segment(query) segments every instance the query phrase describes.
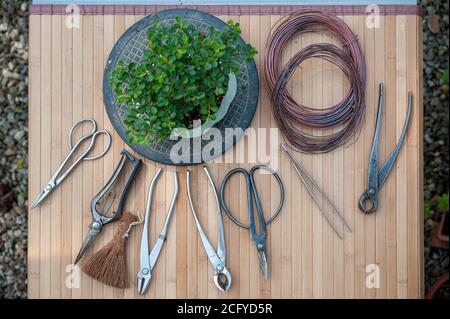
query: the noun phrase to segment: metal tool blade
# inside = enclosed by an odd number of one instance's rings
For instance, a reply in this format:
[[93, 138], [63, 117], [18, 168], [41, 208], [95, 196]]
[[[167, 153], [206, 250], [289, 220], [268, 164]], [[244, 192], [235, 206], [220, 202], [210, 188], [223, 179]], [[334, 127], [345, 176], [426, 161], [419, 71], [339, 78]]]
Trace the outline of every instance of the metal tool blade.
[[145, 269], [141, 269], [137, 277], [137, 286], [138, 294], [144, 295], [147, 290], [150, 282], [151, 277], [151, 273], [149, 269], [147, 268], [143, 268]]
[[74, 263], [77, 264], [81, 259], [85, 253], [92, 243], [97, 234], [100, 232], [101, 228], [101, 224], [95, 221], [89, 226], [89, 230], [77, 256]]
[[259, 264], [265, 280], [267, 280], [269, 275], [268, 264], [267, 259], [267, 255], [265, 250], [262, 250], [258, 249]]
[[50, 186], [46, 186], [37, 197], [34, 202], [32, 206], [32, 208], [34, 208], [38, 206], [50, 193], [52, 189]]

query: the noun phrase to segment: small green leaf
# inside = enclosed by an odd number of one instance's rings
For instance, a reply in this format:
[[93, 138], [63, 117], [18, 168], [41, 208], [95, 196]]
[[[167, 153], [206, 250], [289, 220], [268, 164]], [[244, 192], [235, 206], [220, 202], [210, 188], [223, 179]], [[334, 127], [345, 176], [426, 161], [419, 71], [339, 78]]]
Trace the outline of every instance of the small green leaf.
[[440, 195], [437, 199], [437, 207], [440, 211], [444, 212], [448, 212], [449, 208], [449, 195], [447, 194], [442, 194], [444, 195]]
[[130, 96], [120, 95], [122, 96], [118, 96], [116, 100], [119, 103], [125, 103], [129, 101], [130, 101]]
[[430, 216], [431, 207], [429, 203], [424, 203], [424, 219], [427, 220]]

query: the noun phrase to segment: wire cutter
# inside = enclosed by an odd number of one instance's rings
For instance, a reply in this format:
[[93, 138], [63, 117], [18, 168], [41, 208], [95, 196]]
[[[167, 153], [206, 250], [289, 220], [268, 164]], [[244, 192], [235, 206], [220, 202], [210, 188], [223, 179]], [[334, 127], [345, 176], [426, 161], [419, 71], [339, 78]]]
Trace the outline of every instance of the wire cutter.
[[[90, 224], [88, 233], [75, 260], [75, 265], [80, 260], [92, 243], [94, 239], [100, 232], [105, 225], [116, 220], [121, 216], [128, 191], [132, 183], [141, 164], [141, 160], [135, 157], [130, 153], [124, 149], [120, 152], [122, 156], [118, 165], [107, 183], [96, 196], [92, 199], [91, 204], [92, 223]], [[110, 190], [115, 183], [125, 166], [126, 160], [130, 160], [133, 165], [133, 169], [125, 185], [116, 210], [111, 215], [107, 215], [113, 203], [116, 196], [114, 191]], [[103, 205], [99, 205], [100, 201], [105, 195], [107, 196]]]
[[148, 189], [147, 204], [145, 218], [141, 240], [140, 253], [140, 269], [137, 275], [137, 289], [139, 294], [144, 294], [149, 286], [151, 279], [151, 274], [161, 251], [167, 235], [168, 227], [174, 208], [178, 192], [178, 184], [177, 173], [173, 171], [174, 189], [172, 198], [166, 218], [158, 238], [149, 255], [148, 235], [149, 221], [152, 204], [153, 191], [157, 180], [163, 168], [159, 168], [152, 180]]
[[[412, 111], [412, 92], [408, 92], [408, 108], [405, 122], [397, 144], [394, 149], [380, 169], [378, 169], [378, 152], [379, 134], [381, 123], [382, 110], [384, 91], [384, 87], [381, 82], [379, 85], [379, 96], [377, 117], [370, 157], [368, 169], [368, 184], [367, 188], [361, 196], [359, 200], [359, 209], [365, 213], [372, 213], [377, 210], [379, 202], [378, 193], [384, 184], [395, 162], [405, 138], [408, 129]], [[366, 202], [370, 202], [368, 206], [366, 206]]]
[[189, 203], [197, 228], [199, 235], [208, 257], [215, 271], [214, 278], [214, 282], [218, 289], [224, 292], [228, 291], [231, 285], [232, 278], [230, 273], [226, 267], [226, 248], [222, 215], [219, 200], [214, 183], [210, 175], [206, 166], [203, 167], [203, 168], [207, 176], [215, 197], [217, 207], [218, 225], [218, 239], [217, 252], [212, 246], [210, 242], [209, 242], [197, 216], [192, 200], [190, 185], [190, 171], [187, 169], [187, 188]]
[[[248, 171], [243, 168], [236, 168], [230, 171], [224, 178], [221, 185], [220, 194], [220, 200], [226, 214], [235, 224], [245, 229], [249, 229], [252, 240], [255, 242], [258, 254], [260, 268], [266, 281], [269, 274], [267, 256], [267, 247], [266, 243], [267, 231], [267, 225], [271, 223], [280, 213], [284, 203], [284, 187], [280, 177], [273, 169], [264, 165], [255, 165]], [[249, 225], [245, 225], [239, 221], [232, 215], [225, 202], [225, 187], [231, 176], [237, 173], [242, 173], [246, 180], [247, 197], [249, 220]], [[272, 217], [266, 221], [263, 214], [262, 207], [254, 178], [255, 171], [259, 169], [266, 170], [274, 176], [280, 188], [280, 201], [278, 207], [272, 215]], [[258, 233], [256, 228], [254, 211], [253, 206], [253, 201], [255, 202], [260, 228], [260, 232]]]
[[[94, 160], [99, 158], [106, 154], [111, 144], [111, 136], [109, 132], [105, 130], [97, 130], [97, 123], [92, 119], [82, 119], [74, 124], [69, 131], [69, 137], [70, 149], [68, 154], [59, 167], [54, 173], [47, 184], [35, 200], [32, 206], [33, 209], [38, 206], [71, 172], [75, 167], [83, 161]], [[103, 134], [108, 137], [108, 142], [106, 147], [102, 153], [96, 156], [89, 157], [87, 156], [94, 148], [97, 137]], [[90, 132], [80, 137], [74, 144], [72, 143], [73, 133], [77, 127], [81, 126], [84, 123], [91, 123], [92, 127]], [[63, 169], [69, 162], [84, 141], [90, 140], [89, 145], [73, 163], [69, 167], [64, 173], [62, 173]]]

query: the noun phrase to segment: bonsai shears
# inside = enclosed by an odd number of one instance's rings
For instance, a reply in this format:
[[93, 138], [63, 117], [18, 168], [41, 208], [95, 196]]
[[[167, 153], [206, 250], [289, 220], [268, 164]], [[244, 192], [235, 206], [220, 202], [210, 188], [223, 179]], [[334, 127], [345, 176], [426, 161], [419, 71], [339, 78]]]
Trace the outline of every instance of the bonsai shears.
[[[92, 243], [94, 239], [106, 224], [110, 223], [116, 220], [121, 216], [128, 191], [132, 183], [141, 164], [141, 160], [135, 157], [124, 148], [121, 152], [121, 158], [118, 164], [109, 180], [96, 196], [92, 199], [91, 204], [92, 223], [90, 224], [88, 233], [75, 260], [75, 265], [80, 260]], [[121, 173], [124, 169], [127, 161], [130, 161], [133, 167], [127, 181], [124, 186], [122, 193], [119, 200], [117, 209], [113, 210], [112, 214], [108, 215], [108, 212], [111, 208], [116, 197], [116, 193], [112, 189]], [[106, 194], [106, 196], [101, 206], [100, 202]]]
[[[372, 146], [370, 156], [368, 170], [368, 184], [367, 188], [361, 196], [359, 200], [359, 209], [365, 213], [372, 213], [377, 210], [379, 201], [378, 196], [378, 192], [384, 184], [395, 162], [405, 138], [408, 129], [412, 111], [412, 92], [408, 92], [408, 108], [404, 125], [397, 144], [394, 149], [380, 169], [378, 169], [378, 152], [379, 134], [381, 123], [382, 110], [384, 91], [384, 87], [382, 83], [379, 84], [379, 96], [377, 117]], [[366, 202], [370, 202], [368, 206], [366, 206]]]
[[[265, 279], [268, 279], [269, 272], [268, 268], [266, 239], [267, 235], [267, 225], [273, 221], [280, 213], [284, 203], [284, 187], [280, 177], [273, 169], [264, 165], [255, 165], [248, 171], [243, 168], [236, 168], [230, 171], [224, 178], [221, 185], [220, 194], [220, 200], [223, 208], [228, 217], [236, 224], [242, 228], [249, 229], [252, 240], [254, 241], [257, 249], [259, 260], [259, 265]], [[232, 215], [225, 202], [225, 187], [232, 175], [237, 173], [242, 173], [246, 180], [247, 199], [249, 219], [249, 225], [245, 225], [239, 221]], [[272, 217], [266, 221], [263, 214], [262, 207], [254, 178], [255, 171], [259, 169], [266, 170], [275, 177], [280, 189], [280, 199], [278, 207], [272, 215]], [[253, 202], [255, 203], [260, 227], [260, 231], [258, 234], [255, 219]]]
[[[38, 206], [71, 172], [75, 167], [83, 161], [94, 160], [99, 158], [106, 154], [111, 144], [111, 136], [109, 132], [105, 130], [97, 130], [97, 123], [92, 119], [82, 119], [74, 124], [69, 131], [69, 138], [70, 148], [69, 152], [62, 163], [54, 173], [47, 184], [35, 200], [32, 206], [33, 209]], [[97, 137], [103, 134], [109, 138], [107, 144], [103, 152], [96, 156], [88, 157], [88, 155], [94, 148]], [[92, 127], [91, 131], [80, 137], [73, 145], [73, 134], [76, 128], [86, 122], [91, 123]], [[74, 155], [78, 150], [83, 142], [88, 140], [90, 140], [86, 149], [81, 153], [77, 159], [75, 159], [65, 172], [62, 172], [65, 166], [67, 166]]]
[[174, 208], [178, 192], [178, 184], [177, 173], [173, 171], [174, 189], [172, 198], [166, 218], [161, 231], [155, 244], [150, 253], [149, 252], [148, 236], [149, 222], [152, 204], [153, 191], [157, 180], [162, 171], [161, 167], [156, 173], [151, 182], [148, 190], [147, 203], [145, 218], [141, 239], [140, 254], [140, 269], [137, 275], [137, 288], [139, 294], [144, 294], [150, 284], [152, 271], [155, 265], [167, 236], [168, 227]]
[[232, 280], [230, 272], [226, 269], [226, 245], [224, 235], [224, 231], [222, 215], [219, 200], [215, 186], [206, 166], [203, 166], [204, 170], [208, 178], [209, 182], [214, 194], [216, 203], [218, 220], [218, 240], [217, 251], [213, 248], [206, 235], [198, 219], [192, 200], [190, 185], [190, 170], [187, 171], [187, 188], [189, 204], [196, 224], [199, 235], [208, 257], [215, 271], [214, 280], [215, 285], [223, 292], [228, 291], [231, 285], [231, 280]]

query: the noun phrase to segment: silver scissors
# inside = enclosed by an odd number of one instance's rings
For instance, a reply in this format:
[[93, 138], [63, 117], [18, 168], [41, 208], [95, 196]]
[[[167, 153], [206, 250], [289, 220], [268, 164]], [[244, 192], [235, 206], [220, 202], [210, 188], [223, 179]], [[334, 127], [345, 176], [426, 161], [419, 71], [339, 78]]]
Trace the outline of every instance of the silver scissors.
[[[235, 224], [245, 229], [249, 229], [252, 240], [255, 242], [258, 254], [260, 268], [266, 281], [269, 274], [267, 256], [267, 247], [266, 243], [267, 231], [267, 225], [277, 218], [284, 204], [284, 187], [281, 179], [275, 171], [269, 167], [264, 165], [255, 165], [248, 171], [243, 168], [236, 168], [230, 171], [223, 179], [220, 191], [220, 200], [226, 214]], [[249, 220], [249, 225], [243, 224], [232, 215], [225, 202], [225, 187], [231, 176], [237, 173], [242, 173], [245, 177], [246, 181], [247, 197]], [[280, 201], [278, 207], [272, 215], [272, 217], [266, 221], [263, 214], [262, 207], [254, 178], [255, 171], [260, 169], [265, 170], [274, 176], [279, 185], [280, 191]], [[256, 204], [257, 216], [260, 227], [260, 231], [258, 234], [256, 226], [254, 210], [253, 206], [253, 202]]]
[[167, 236], [168, 227], [174, 208], [178, 192], [178, 184], [177, 173], [173, 171], [174, 189], [172, 198], [164, 224], [157, 240], [149, 255], [148, 234], [149, 222], [153, 192], [154, 187], [159, 176], [162, 171], [161, 167], [156, 173], [152, 180], [148, 191], [146, 213], [141, 240], [140, 253], [140, 269], [137, 275], [137, 288], [139, 294], [144, 294], [150, 284], [152, 271], [155, 265]]
[[[359, 200], [359, 209], [363, 212], [368, 214], [376, 211], [378, 207], [378, 193], [384, 184], [395, 162], [405, 138], [408, 129], [412, 111], [412, 92], [408, 92], [408, 108], [404, 125], [397, 144], [394, 149], [380, 169], [378, 169], [378, 152], [379, 134], [381, 123], [382, 110], [384, 91], [384, 87], [381, 82], [379, 85], [379, 96], [378, 109], [374, 134], [369, 161], [368, 174], [368, 184], [367, 188], [361, 196]], [[366, 206], [366, 202], [369, 202], [369, 206]]]
[[187, 188], [189, 203], [201, 240], [210, 261], [215, 271], [214, 278], [214, 282], [218, 289], [224, 292], [228, 291], [231, 285], [232, 278], [230, 273], [226, 267], [226, 248], [222, 215], [219, 200], [215, 186], [206, 166], [203, 167], [203, 168], [207, 176], [215, 197], [218, 215], [218, 239], [217, 252], [212, 246], [210, 242], [209, 242], [197, 216], [192, 200], [190, 188], [190, 171], [187, 169]]
[[[97, 130], [97, 123], [92, 119], [82, 119], [74, 124], [69, 131], [69, 136], [70, 150], [63, 162], [55, 172], [41, 192], [34, 201], [32, 208], [35, 208], [65, 179], [75, 167], [83, 161], [94, 160], [99, 158], [106, 154], [110, 147], [111, 143], [111, 136], [109, 132], [105, 130]], [[108, 138], [108, 142], [106, 147], [102, 153], [96, 156], [88, 157], [88, 154], [94, 149], [96, 138], [104, 133]], [[73, 144], [72, 140], [74, 130], [86, 122], [91, 123], [92, 129], [90, 132], [82, 136]], [[80, 147], [82, 143], [90, 138], [89, 145], [81, 154], [70, 166], [65, 172], [62, 172], [64, 168], [68, 163], [75, 153]]]

